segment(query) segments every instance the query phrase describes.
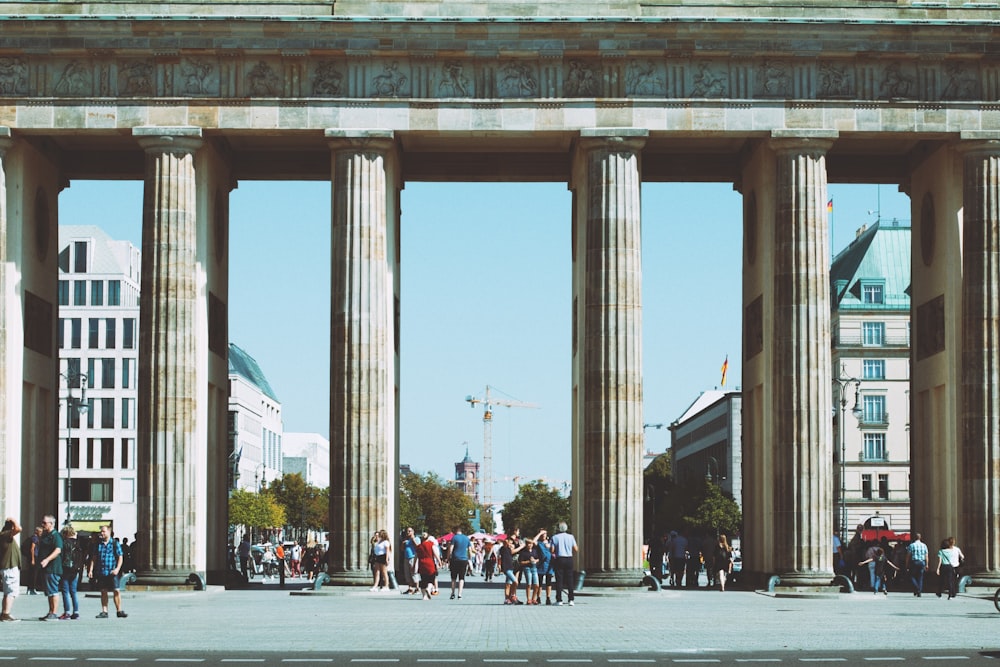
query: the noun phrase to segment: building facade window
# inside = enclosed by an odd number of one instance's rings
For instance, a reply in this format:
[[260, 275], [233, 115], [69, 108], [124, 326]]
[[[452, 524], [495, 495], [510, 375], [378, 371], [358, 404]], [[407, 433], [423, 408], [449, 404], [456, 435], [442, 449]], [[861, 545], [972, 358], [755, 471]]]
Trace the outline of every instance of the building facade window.
[[100, 318], [88, 318], [88, 349], [99, 349], [99, 338]]
[[88, 438], [87, 441], [86, 464], [87, 468], [91, 469], [95, 467], [95, 439], [91, 438]]
[[867, 424], [884, 424], [886, 420], [885, 405], [885, 395], [863, 395], [863, 421]]
[[888, 474], [878, 474], [878, 498], [884, 500], [889, 500], [889, 478]]
[[864, 322], [862, 325], [863, 341], [863, 345], [868, 346], [883, 346], [885, 326], [883, 322]]
[[80, 318], [70, 318], [70, 325], [71, 332], [70, 339], [70, 347], [73, 349], [80, 349], [82, 341], [82, 322]]
[[131, 369], [133, 360], [128, 358], [122, 358], [122, 388], [127, 389], [131, 387]]
[[65, 342], [64, 329], [65, 331], [65, 319], [59, 317], [57, 324], [57, 349], [63, 349]]
[[862, 285], [863, 303], [868, 304], [884, 304], [884, 288], [882, 284], [876, 284], [868, 283]]
[[126, 429], [130, 427], [130, 422], [131, 412], [130, 407], [131, 403], [131, 399], [125, 397], [121, 399], [121, 428]]
[[101, 428], [110, 429], [115, 427], [114, 419], [115, 413], [115, 402], [114, 398], [101, 398]]
[[129, 469], [131, 440], [126, 438], [121, 438], [121, 469]]
[[108, 389], [115, 389], [115, 358], [105, 358], [101, 360], [101, 373], [102, 379], [101, 388]]
[[123, 349], [134, 349], [135, 318], [124, 318], [122, 330], [123, 336]]
[[70, 458], [69, 467], [76, 469], [80, 468], [80, 438], [72, 438], [70, 441], [70, 450], [69, 454]]
[[112, 494], [113, 484], [111, 479], [81, 479], [77, 480], [73, 480], [72, 491], [72, 502], [112, 502], [113, 498]]
[[105, 345], [107, 349], [115, 349], [116, 345], [116, 318], [106, 318], [106, 338]]
[[866, 461], [886, 461], [886, 444], [885, 433], [864, 433], [864, 445], [863, 456]]
[[121, 282], [120, 280], [108, 280], [108, 306], [120, 306]]
[[103, 291], [104, 283], [100, 280], [93, 280], [91, 283], [91, 306], [103, 306], [104, 302], [104, 289]]
[[87, 243], [85, 242], [79, 241], [74, 243], [74, 273], [87, 273]]
[[74, 282], [74, 292], [73, 305], [78, 306], [86, 306], [86, 281], [82, 280], [78, 280]]
[[58, 306], [65, 306], [69, 305], [69, 280], [60, 280], [58, 284]]
[[101, 463], [100, 467], [103, 469], [110, 469], [114, 467], [114, 438], [101, 438]]
[[863, 362], [863, 379], [878, 380], [885, 379], [885, 361], [881, 359], [865, 359]]
[[872, 476], [869, 474], [862, 474], [862, 482], [861, 487], [862, 498], [865, 500], [872, 500]]

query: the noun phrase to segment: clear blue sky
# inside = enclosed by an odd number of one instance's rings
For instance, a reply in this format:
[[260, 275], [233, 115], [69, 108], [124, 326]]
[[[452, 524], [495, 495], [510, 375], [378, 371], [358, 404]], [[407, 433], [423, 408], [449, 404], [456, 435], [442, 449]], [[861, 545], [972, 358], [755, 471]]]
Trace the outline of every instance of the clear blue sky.
[[[484, 411], [465, 402], [466, 395], [482, 396], [488, 383], [503, 397], [538, 404], [540, 409], [498, 408], [493, 425], [495, 499], [513, 496], [513, 477], [546, 478], [555, 484], [570, 479], [570, 310], [571, 306], [570, 195], [565, 184], [407, 184], [402, 194], [401, 409], [401, 461], [450, 479], [467, 446], [472, 459], [482, 461]], [[719, 387], [721, 363], [729, 356], [728, 388], [738, 388], [741, 380], [741, 196], [728, 184], [649, 184], [643, 185], [644, 421], [668, 424], [680, 416], [701, 391]], [[256, 358], [283, 405], [284, 430], [328, 433], [330, 193], [328, 183], [242, 182], [231, 197], [230, 339]], [[140, 242], [142, 183], [76, 181], [59, 198], [62, 224], [98, 224], [114, 237]], [[843, 248], [862, 224], [874, 222], [880, 207], [882, 220], [910, 220], [909, 200], [892, 185], [831, 185], [833, 253]], [[646, 430], [646, 448], [661, 453], [669, 446], [669, 430]]]

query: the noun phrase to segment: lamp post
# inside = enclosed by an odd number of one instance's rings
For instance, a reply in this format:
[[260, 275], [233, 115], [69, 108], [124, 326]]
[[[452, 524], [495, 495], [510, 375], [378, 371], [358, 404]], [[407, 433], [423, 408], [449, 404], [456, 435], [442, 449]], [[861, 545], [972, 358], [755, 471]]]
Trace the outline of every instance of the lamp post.
[[847, 523], [846, 486], [846, 447], [845, 426], [844, 422], [846, 414], [847, 396], [847, 389], [853, 385], [854, 389], [854, 404], [851, 410], [852, 415], [859, 421], [862, 415], [862, 410], [859, 404], [860, 380], [846, 375], [843, 365], [839, 376], [833, 383], [839, 387], [839, 406], [840, 416], [838, 420], [838, 432], [840, 445], [839, 476], [839, 529], [838, 534], [844, 539]]
[[[67, 479], [66, 492], [66, 515], [64, 523], [69, 524], [72, 519], [71, 509], [72, 493], [72, 474], [71, 474], [73, 459], [72, 430], [74, 417], [87, 412], [88, 408], [85, 397], [86, 391], [87, 376], [77, 371], [70, 371], [66, 374], [60, 374], [67, 382], [67, 437], [66, 460]], [[74, 385], [80, 388], [80, 398], [76, 397], [73, 393]]]
[[[707, 460], [706, 467], [706, 479], [707, 481], [718, 485], [726, 478], [720, 475], [720, 468], [718, 460], [713, 456], [709, 455]], [[713, 477], [711, 471], [713, 463], [715, 466], [716, 473]]]
[[255, 483], [254, 487], [256, 493], [260, 493], [263, 489], [263, 485], [266, 484], [266, 475], [264, 471], [265, 464], [262, 462], [257, 465], [255, 469], [254, 476]]

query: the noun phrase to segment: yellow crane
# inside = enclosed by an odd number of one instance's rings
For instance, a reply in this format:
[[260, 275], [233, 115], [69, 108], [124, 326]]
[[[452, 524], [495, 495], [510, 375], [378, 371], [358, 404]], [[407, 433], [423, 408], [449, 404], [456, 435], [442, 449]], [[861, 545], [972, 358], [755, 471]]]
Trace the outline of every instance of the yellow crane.
[[483, 397], [468, 395], [465, 400], [474, 408], [481, 403], [484, 407], [483, 423], [484, 427], [483, 472], [483, 504], [488, 507], [492, 506], [493, 496], [492, 436], [492, 415], [494, 406], [526, 408], [539, 408], [539, 405], [510, 399], [498, 399], [491, 395], [491, 387], [487, 385]]

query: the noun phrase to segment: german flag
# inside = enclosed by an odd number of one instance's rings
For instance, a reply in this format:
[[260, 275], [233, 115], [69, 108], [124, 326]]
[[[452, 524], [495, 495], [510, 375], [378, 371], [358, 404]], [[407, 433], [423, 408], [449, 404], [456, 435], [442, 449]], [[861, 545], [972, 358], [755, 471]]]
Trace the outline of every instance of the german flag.
[[728, 368], [728, 355], [727, 355], [721, 367], [721, 386], [724, 387], [726, 383], [726, 380]]

